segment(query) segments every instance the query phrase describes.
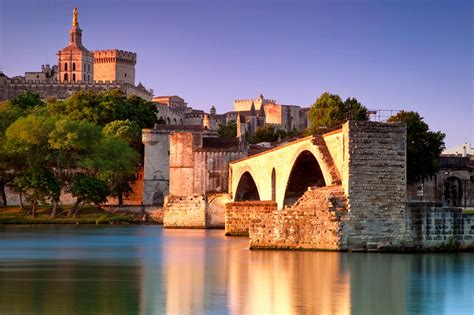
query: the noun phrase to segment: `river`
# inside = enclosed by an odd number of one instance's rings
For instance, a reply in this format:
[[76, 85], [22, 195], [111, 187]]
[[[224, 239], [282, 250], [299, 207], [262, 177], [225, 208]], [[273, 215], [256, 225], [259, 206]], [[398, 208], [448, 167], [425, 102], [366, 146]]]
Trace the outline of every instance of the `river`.
[[247, 238], [225, 237], [222, 230], [163, 230], [161, 226], [0, 226], [0, 315], [25, 314], [270, 314], [474, 314], [474, 253], [436, 254], [381, 254], [296, 251], [249, 251]]

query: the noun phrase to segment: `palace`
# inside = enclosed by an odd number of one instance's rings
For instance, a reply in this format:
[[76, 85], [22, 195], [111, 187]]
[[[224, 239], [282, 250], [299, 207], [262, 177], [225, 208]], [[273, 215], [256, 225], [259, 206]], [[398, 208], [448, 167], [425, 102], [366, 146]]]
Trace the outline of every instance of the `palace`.
[[41, 98], [54, 97], [61, 99], [67, 98], [74, 92], [84, 90], [91, 90], [95, 92], [112, 89], [120, 89], [127, 95], [135, 95], [147, 100], [151, 100], [153, 96], [153, 90], [148, 90], [140, 83], [135, 86], [135, 65], [137, 61], [137, 53], [114, 49], [90, 51], [82, 44], [82, 30], [79, 25], [78, 10], [74, 7], [72, 25], [69, 31], [69, 44], [57, 53], [58, 59], [58, 65], [42, 65], [40, 72], [26, 72], [24, 76], [9, 78], [4, 74], [0, 72], [0, 100], [11, 99], [24, 92], [33, 92], [39, 94]]

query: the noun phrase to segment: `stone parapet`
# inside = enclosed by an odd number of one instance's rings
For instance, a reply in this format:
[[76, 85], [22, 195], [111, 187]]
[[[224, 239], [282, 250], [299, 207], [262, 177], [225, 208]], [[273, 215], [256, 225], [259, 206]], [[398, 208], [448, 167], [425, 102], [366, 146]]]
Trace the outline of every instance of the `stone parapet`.
[[225, 235], [232, 236], [249, 236], [249, 229], [251, 220], [259, 218], [261, 219], [266, 218], [278, 207], [275, 201], [244, 201], [242, 202], [230, 202], [225, 205]]

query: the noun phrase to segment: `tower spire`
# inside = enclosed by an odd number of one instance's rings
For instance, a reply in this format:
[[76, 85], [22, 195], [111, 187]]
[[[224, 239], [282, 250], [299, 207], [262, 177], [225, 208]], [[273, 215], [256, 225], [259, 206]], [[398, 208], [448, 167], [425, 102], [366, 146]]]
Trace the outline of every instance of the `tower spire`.
[[79, 26], [78, 17], [79, 16], [78, 9], [77, 7], [74, 7], [73, 12], [72, 27], [70, 30], [70, 45], [81, 47], [82, 47], [82, 31]]
[[79, 16], [78, 9], [77, 7], [74, 7], [73, 11], [73, 15], [72, 26], [75, 27], [79, 27], [78, 16]]

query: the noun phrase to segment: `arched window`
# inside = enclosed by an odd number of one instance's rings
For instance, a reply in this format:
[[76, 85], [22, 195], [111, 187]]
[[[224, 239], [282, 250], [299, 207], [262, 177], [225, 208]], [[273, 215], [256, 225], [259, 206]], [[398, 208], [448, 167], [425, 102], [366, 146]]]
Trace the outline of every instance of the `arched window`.
[[84, 74], [84, 81], [86, 81], [86, 74]]
[[171, 123], [169, 116], [167, 119], [167, 124], [170, 125]]
[[174, 120], [174, 124], [176, 125], [177, 124], [177, 120], [175, 118]]
[[75, 71], [76, 70], [76, 66], [74, 62], [72, 65], [72, 70]]
[[64, 81], [66, 81], [67, 83], [68, 79], [68, 75], [66, 72], [64, 75]]
[[66, 62], [64, 65], [64, 70], [67, 71], [68, 71], [68, 67]]
[[76, 76], [74, 72], [72, 76], [72, 81], [75, 82], [76, 80]]

